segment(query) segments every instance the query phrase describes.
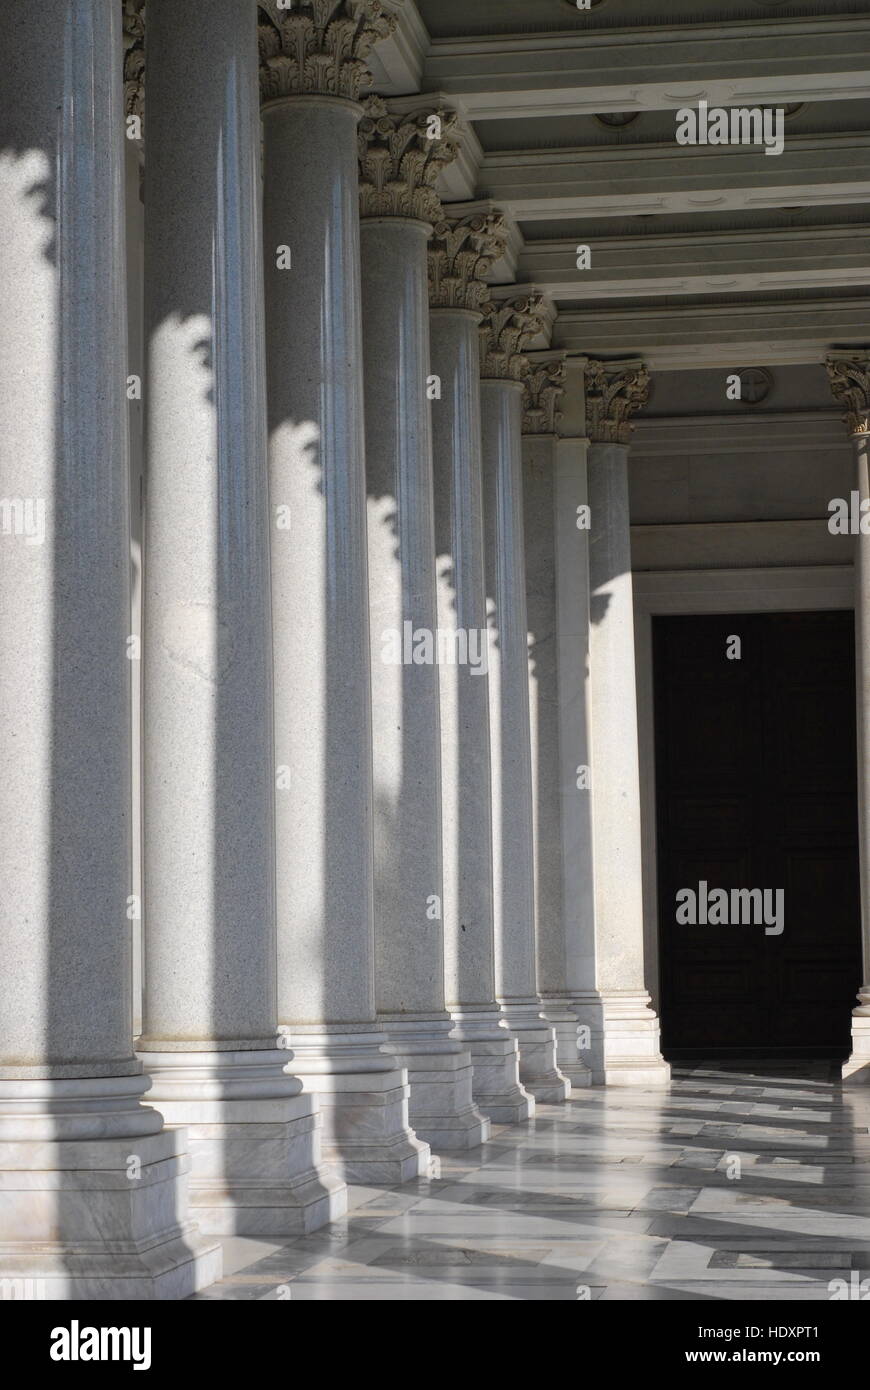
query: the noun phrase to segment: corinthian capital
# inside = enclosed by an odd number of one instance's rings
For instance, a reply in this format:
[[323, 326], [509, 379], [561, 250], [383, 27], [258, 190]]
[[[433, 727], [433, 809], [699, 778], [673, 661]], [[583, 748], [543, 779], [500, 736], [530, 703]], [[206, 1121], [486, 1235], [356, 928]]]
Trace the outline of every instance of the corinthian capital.
[[846, 408], [844, 421], [853, 435], [870, 434], [870, 351], [860, 350], [829, 355], [826, 364], [831, 389], [837, 402]]
[[558, 408], [565, 390], [566, 370], [563, 358], [555, 356], [548, 359], [531, 358], [528, 372], [524, 380], [523, 435], [551, 435], [559, 432], [559, 424], [562, 418]]
[[480, 328], [481, 377], [522, 381], [529, 369], [529, 361], [522, 351], [533, 339], [546, 331], [546, 310], [544, 298], [539, 295], [529, 295], [510, 300], [490, 301], [484, 306], [484, 316]]
[[590, 360], [585, 366], [585, 387], [587, 434], [592, 443], [630, 443], [634, 427], [630, 419], [631, 415], [646, 404], [649, 397], [649, 373], [641, 360], [613, 363]]
[[391, 115], [383, 98], [372, 96], [364, 102], [364, 115], [359, 125], [360, 200], [362, 217], [409, 217], [436, 224], [442, 216], [442, 207], [434, 186], [440, 171], [455, 159], [458, 152], [456, 133], [459, 117], [454, 111], [423, 106], [418, 112], [405, 115]]
[[362, 88], [370, 83], [371, 75], [365, 60], [377, 43], [391, 35], [397, 27], [397, 17], [385, 10], [380, 0], [292, 0], [289, 8], [280, 7], [277, 0], [260, 0], [258, 7], [258, 26], [261, 95], [264, 101], [294, 95], [327, 95], [357, 100]]
[[458, 219], [444, 218], [435, 225], [429, 249], [429, 282], [430, 304], [432, 308], [459, 308], [479, 312], [485, 300], [489, 299], [490, 289], [484, 278], [495, 262], [504, 255], [507, 245], [507, 226], [504, 217], [497, 213], [476, 214]]
[[124, 86], [126, 115], [134, 115], [142, 119], [144, 111], [145, 35], [145, 0], [123, 0]]

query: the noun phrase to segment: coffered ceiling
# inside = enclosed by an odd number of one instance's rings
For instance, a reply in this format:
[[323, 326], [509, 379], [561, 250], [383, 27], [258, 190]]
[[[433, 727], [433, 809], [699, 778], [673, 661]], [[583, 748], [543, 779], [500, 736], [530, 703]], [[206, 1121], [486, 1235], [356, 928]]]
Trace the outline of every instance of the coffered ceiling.
[[[411, 0], [405, 0], [396, 37], [377, 51], [375, 89], [392, 98], [424, 93], [459, 111], [466, 134], [462, 159], [445, 173], [440, 191], [446, 202], [488, 202], [508, 213], [512, 232], [510, 253], [492, 279], [536, 284], [559, 306], [553, 341], [572, 350], [618, 355], [642, 352], [665, 367], [711, 366], [741, 354], [747, 363], [813, 362], [831, 346], [867, 345], [870, 336], [870, 0], [600, 0], [587, 12], [569, 0]], [[675, 110], [703, 100], [714, 106], [778, 105], [787, 109], [784, 152], [771, 157], [759, 146], [679, 146], [675, 139]], [[590, 246], [591, 268], [577, 269], [577, 247]]]

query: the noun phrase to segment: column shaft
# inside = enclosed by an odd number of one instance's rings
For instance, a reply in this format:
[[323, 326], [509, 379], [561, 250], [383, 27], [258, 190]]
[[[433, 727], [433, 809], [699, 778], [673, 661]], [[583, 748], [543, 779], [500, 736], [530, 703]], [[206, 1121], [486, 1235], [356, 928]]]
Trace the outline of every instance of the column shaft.
[[592, 786], [594, 820], [596, 969], [602, 1012], [604, 1081], [615, 1084], [666, 1084], [670, 1070], [660, 1057], [658, 1020], [650, 1008], [644, 980], [644, 962], [640, 808], [627, 443], [598, 440], [591, 445], [588, 462], [589, 503], [591, 510], [590, 569], [591, 611], [590, 635]]
[[439, 648], [436, 606], [431, 423], [427, 386], [429, 371], [427, 247], [430, 226], [412, 219], [371, 217], [362, 221], [362, 249], [369, 572], [371, 585], [376, 961], [376, 999], [379, 1016], [398, 1061], [409, 1070], [410, 1118], [418, 1134], [438, 1149], [473, 1148], [488, 1138], [489, 1124], [473, 1107], [471, 1059], [460, 1043], [449, 1038], [453, 1022], [445, 1009], [440, 801]]
[[[604, 1079], [595, 1069], [601, 1050], [600, 1010], [596, 991], [592, 793], [589, 717], [589, 651], [590, 635], [587, 440], [567, 437], [557, 443], [555, 478], [555, 541], [556, 611], [560, 765], [562, 920], [560, 947], [564, 949], [564, 987], [571, 1016], [580, 1023], [580, 1037], [574, 1036], [573, 1025], [557, 1030], [561, 1051], [557, 1054], [562, 1068], [573, 1065], [571, 1054], [576, 1045], [579, 1061], [588, 1070], [593, 1083]], [[550, 1018], [548, 996], [551, 983], [545, 966], [541, 982], [545, 1016]], [[574, 1086], [585, 1084], [577, 1072], [571, 1073]]]
[[[862, 933], [863, 979], [858, 1008], [852, 1012], [852, 1053], [843, 1067], [843, 1078], [851, 1083], [870, 1084], [870, 666], [867, 661], [870, 650], [870, 536], [860, 535], [855, 539], [856, 669], [858, 709], [857, 715], [859, 835]], [[870, 514], [870, 433], [853, 433], [860, 515]]]
[[186, 1219], [185, 1136], [163, 1129], [160, 1113], [138, 1102], [149, 1083], [132, 1051], [130, 879], [130, 666], [128, 661], [130, 528], [125, 404], [126, 302], [123, 213], [122, 11], [114, 0], [84, 0], [74, 7], [12, 0], [0, 9], [0, 50], [8, 67], [0, 113], [0, 236], [4, 251], [0, 291], [0, 492], [4, 498], [0, 559], [0, 878], [0, 946], [5, 980], [0, 1017], [0, 1219], [3, 1277], [35, 1279], [46, 1297], [143, 1299], [185, 1296], [220, 1275], [220, 1251], [204, 1244]]
[[[534, 873], [536, 903], [538, 980], [544, 1017], [555, 1028], [558, 1066], [574, 1087], [591, 1084], [576, 1006], [581, 981], [580, 952], [582, 901], [589, 891], [585, 883], [579, 884], [580, 913], [572, 884], [565, 883], [566, 832], [571, 825], [572, 799], [588, 802], [588, 792], [577, 785], [584, 780], [577, 762], [586, 763], [585, 749], [575, 735], [576, 710], [562, 705], [583, 698], [582, 658], [586, 642], [577, 616], [583, 612], [586, 550], [577, 524], [577, 440], [560, 440], [555, 433], [526, 433], [523, 441], [524, 530], [529, 634], [529, 690], [532, 766]], [[531, 377], [540, 371], [561, 383], [564, 373], [533, 367]], [[579, 691], [568, 679], [577, 675], [577, 657], [581, 658]], [[565, 620], [573, 637], [570, 647], [565, 638]], [[573, 868], [579, 846], [571, 848]]]
[[860, 530], [854, 541], [856, 672], [859, 850], [863, 969], [863, 983], [858, 995], [858, 1006], [852, 1013], [852, 1053], [842, 1068], [843, 1079], [850, 1085], [870, 1085], [870, 668], [867, 661], [870, 648], [870, 536], [863, 533], [864, 519], [870, 512], [870, 354], [865, 350], [830, 354], [825, 362], [834, 398], [847, 410], [844, 419], [852, 439], [855, 453], [855, 489], [858, 494]]
[[469, 661], [443, 667], [440, 673], [442, 818], [444, 855], [443, 894], [447, 1003], [455, 1023], [455, 1035], [470, 1050], [473, 1064], [473, 1094], [480, 1110], [497, 1123], [519, 1122], [533, 1114], [534, 1102], [519, 1083], [517, 1042], [508, 1032], [495, 999], [491, 781], [488, 684], [488, 642], [484, 572], [479, 345], [479, 313], [462, 308], [435, 307], [431, 312], [432, 367], [441, 380], [441, 399], [433, 407], [438, 628], [465, 645]]
[[259, 170], [259, 83], [254, 10], [233, 0], [212, 0], [205, 25], [202, 6], [149, 0], [147, 23], [146, 324], [148, 355], [146, 426], [144, 893], [146, 936], [145, 1035], [140, 1046], [168, 1121], [189, 1124], [194, 1164], [193, 1199], [204, 1227], [218, 1233], [290, 1235], [316, 1228], [344, 1210], [344, 1185], [320, 1173], [317, 1105], [284, 1070], [286, 1056], [277, 1045], [275, 934], [271, 630]]
[[277, 522], [273, 542], [273, 587], [277, 796], [279, 1017], [293, 1047], [290, 1068], [321, 1096], [328, 1156], [355, 1180], [401, 1181], [425, 1170], [429, 1152], [408, 1127], [408, 1086], [404, 1070], [382, 1049], [387, 1038], [375, 1023], [371, 710], [356, 128], [361, 108], [348, 100], [315, 94], [278, 98], [264, 106], [267, 363], [271, 498]]
[[525, 588], [522, 476], [522, 381], [494, 377], [481, 381], [483, 482], [487, 595], [490, 602], [490, 724], [491, 738], [496, 990], [509, 1027], [519, 1043], [521, 1081], [541, 1101], [554, 1102], [566, 1099], [570, 1086], [555, 1066], [555, 1034], [541, 1014], [536, 979], [536, 960], [531, 748], [530, 744], [527, 615]]

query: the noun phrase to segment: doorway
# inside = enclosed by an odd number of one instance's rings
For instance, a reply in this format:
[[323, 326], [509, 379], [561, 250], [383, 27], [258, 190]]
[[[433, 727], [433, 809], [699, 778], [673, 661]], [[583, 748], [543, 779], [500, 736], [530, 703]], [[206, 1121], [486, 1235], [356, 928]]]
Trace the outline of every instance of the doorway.
[[851, 1014], [861, 979], [855, 716], [854, 619], [849, 611], [657, 617], [653, 620], [660, 966], [662, 1043], [666, 1057], [768, 1055], [844, 1057], [849, 1053]]

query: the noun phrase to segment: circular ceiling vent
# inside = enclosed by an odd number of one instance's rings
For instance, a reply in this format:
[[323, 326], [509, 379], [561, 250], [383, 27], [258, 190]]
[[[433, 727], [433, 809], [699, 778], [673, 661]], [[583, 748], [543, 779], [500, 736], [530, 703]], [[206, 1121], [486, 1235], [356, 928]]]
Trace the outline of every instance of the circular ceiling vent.
[[596, 121], [608, 128], [622, 128], [630, 125], [638, 118], [640, 112], [613, 112], [595, 113], [594, 117]]
[[738, 374], [740, 382], [740, 401], [744, 404], [756, 405], [764, 401], [769, 395], [773, 386], [773, 376], [768, 370], [758, 367], [749, 367], [738, 370]]

